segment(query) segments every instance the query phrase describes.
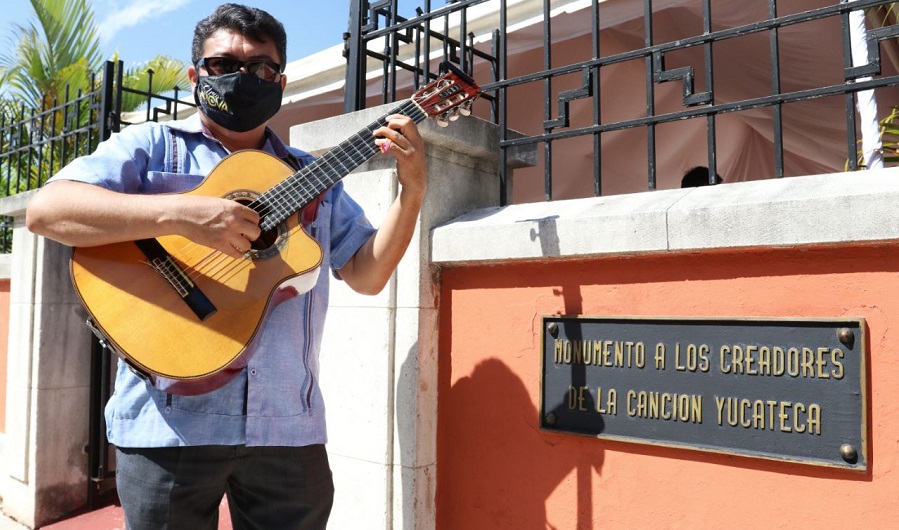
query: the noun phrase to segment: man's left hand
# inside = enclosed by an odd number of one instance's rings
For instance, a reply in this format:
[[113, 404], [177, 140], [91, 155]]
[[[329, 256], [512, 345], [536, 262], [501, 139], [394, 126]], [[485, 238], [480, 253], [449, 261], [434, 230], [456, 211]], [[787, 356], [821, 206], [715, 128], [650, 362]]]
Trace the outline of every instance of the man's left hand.
[[386, 124], [374, 131], [376, 142], [384, 154], [388, 154], [396, 159], [398, 180], [406, 192], [413, 192], [419, 197], [423, 197], [427, 184], [427, 167], [423, 141], [414, 120], [402, 115], [391, 115], [386, 118]]

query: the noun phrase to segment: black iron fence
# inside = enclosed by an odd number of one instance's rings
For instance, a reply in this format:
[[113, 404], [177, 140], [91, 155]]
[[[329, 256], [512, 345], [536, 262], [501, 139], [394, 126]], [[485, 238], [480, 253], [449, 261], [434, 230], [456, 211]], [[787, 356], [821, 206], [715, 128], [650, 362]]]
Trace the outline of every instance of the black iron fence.
[[[77, 90], [73, 94], [67, 86], [62, 100], [45, 101], [40, 108], [29, 107], [23, 103], [12, 109], [7, 108], [0, 112], [0, 195], [8, 196], [40, 188], [58, 170], [76, 158], [92, 152], [102, 140], [131, 123], [123, 118], [122, 104], [124, 97], [140, 97], [144, 103], [144, 112], [135, 114], [139, 121], [157, 121], [164, 116], [177, 117], [179, 108], [194, 107], [193, 103], [180, 101], [178, 87], [169, 95], [159, 95], [153, 89], [153, 78], [151, 70], [146, 88], [124, 86], [122, 79], [124, 70], [121, 61], [111, 62], [105, 64], [102, 72], [92, 74], [87, 90]], [[0, 217], [0, 253], [9, 253], [11, 249], [11, 219]]]
[[[573, 2], [541, 0], [448, 0], [439, 3], [389, 0], [352, 0], [345, 51], [348, 61], [345, 108], [349, 111], [402, 95], [403, 86], [417, 88], [434, 76], [434, 65], [449, 59], [478, 80], [490, 97], [490, 118], [501, 126], [501, 154], [519, 146], [536, 146], [540, 165], [526, 178], [542, 178], [543, 198], [552, 200], [560, 166], [569, 167], [572, 151], [565, 146], [579, 141], [580, 152], [593, 159], [580, 165], [578, 173], [592, 172], [591, 195], [606, 194], [604, 171], [623, 167], [645, 175], [643, 189], [657, 189], [661, 170], [670, 184], [671, 161], [679, 158], [668, 145], [683, 138], [678, 125], [689, 121], [705, 130], [693, 142], [701, 142], [708, 183], [715, 184], [723, 147], [733, 152], [733, 142], [763, 138], [767, 154], [742, 163], [767, 176], [777, 177], [860, 168], [860, 119], [856, 107], [859, 94], [898, 86], [895, 3], [881, 0], [745, 0], [737, 3], [700, 0]], [[818, 154], [808, 148], [817, 133], [821, 139], [840, 135], [839, 143]], [[861, 35], [853, 32], [851, 14], [865, 13], [867, 24]], [[866, 62], [852, 57], [852, 45], [860, 39], [867, 52]], [[640, 147], [640, 151], [628, 151], [627, 164], [615, 159], [621, 145]], [[629, 114], [621, 111], [627, 95], [641, 103]], [[502, 197], [508, 197], [509, 178], [502, 163]], [[366, 80], [366, 74], [378, 70], [380, 64], [380, 87]], [[895, 91], [882, 98], [881, 111], [895, 101]], [[749, 138], [735, 136], [733, 123], [737, 119]], [[750, 54], [757, 60], [752, 63], [740, 64]], [[662, 99], [675, 88], [677, 98]], [[640, 191], [620, 184], [616, 190]], [[730, 166], [735, 174], [742, 170], [736, 163]], [[807, 64], [821, 65], [818, 70], [806, 69]], [[509, 128], [525, 134], [512, 137]], [[812, 140], [797, 141], [796, 133]], [[516, 189], [522, 180], [516, 172]]]
[[[15, 108], [5, 108], [0, 114], [0, 191], [3, 197], [39, 188], [50, 176], [73, 159], [93, 150], [105, 133], [105, 122], [101, 119], [104, 90], [95, 73], [89, 82], [91, 89], [87, 91], [79, 90], [73, 94], [66, 88], [63, 101], [44, 101], [40, 108], [29, 107], [22, 103]], [[3, 217], [0, 221], [0, 253], [10, 253], [12, 244], [11, 219]]]

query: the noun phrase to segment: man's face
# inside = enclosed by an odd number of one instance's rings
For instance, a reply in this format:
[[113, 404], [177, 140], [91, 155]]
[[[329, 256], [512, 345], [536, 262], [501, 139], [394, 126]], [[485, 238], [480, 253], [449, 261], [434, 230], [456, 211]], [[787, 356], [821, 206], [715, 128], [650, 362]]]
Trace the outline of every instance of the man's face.
[[[220, 57], [235, 59], [239, 61], [263, 61], [275, 64], [282, 64], [274, 42], [258, 42], [230, 29], [220, 29], [214, 33], [206, 40], [202, 56], [203, 58]], [[201, 66], [198, 72], [196, 67], [192, 65], [188, 70], [188, 75], [193, 89], [196, 88], [197, 79], [199, 75], [216, 75], [216, 72], [207, 71], [205, 67]], [[283, 91], [286, 85], [286, 80], [282, 74], [277, 81], [281, 83]]]

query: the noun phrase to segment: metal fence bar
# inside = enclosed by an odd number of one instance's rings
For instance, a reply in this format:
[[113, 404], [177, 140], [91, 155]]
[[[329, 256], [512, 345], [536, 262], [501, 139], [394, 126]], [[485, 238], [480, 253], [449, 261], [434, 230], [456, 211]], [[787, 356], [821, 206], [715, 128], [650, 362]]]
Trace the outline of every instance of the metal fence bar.
[[[601, 169], [602, 153], [601, 138], [600, 134], [593, 134], [593, 192], [596, 197], [602, 195]], [[599, 5], [595, 2], [591, 7], [591, 30], [592, 36], [591, 40], [592, 52], [592, 57], [599, 57], [601, 53], [599, 36], [600, 22]], [[601, 123], [602, 115], [602, 111], [600, 103], [600, 93], [601, 89], [599, 71], [597, 70], [591, 70], [592, 74], [592, 93], [596, 96], [592, 98], [593, 100], [593, 123]]]
[[[654, 55], [646, 55], [644, 59], [645, 65], [645, 83], [647, 115], [655, 115], [655, 95], [654, 62], [661, 59]], [[654, 190], [656, 178], [656, 123], [647, 124], [647, 155], [649, 188]], [[653, 7], [652, 0], [645, 0], [644, 7], [644, 44], [647, 49], [653, 48], [653, 21], [652, 17]]]
[[[780, 103], [772, 104], [773, 114], [772, 122], [775, 168], [775, 177], [780, 178], [784, 176], [783, 124], [783, 109]], [[781, 93], [781, 79], [779, 45], [779, 28], [775, 27], [769, 30], [769, 39], [771, 70], [771, 87], [772, 93]], [[768, 13], [770, 19], [777, 19], [777, 0], [769, 0]]]
[[[552, 18], [549, 14], [551, 9], [551, 0], [543, 0], [543, 60], [544, 70], [552, 70]], [[553, 95], [552, 84], [553, 78], [549, 77], [543, 80], [544, 96], [544, 134], [548, 133], [558, 126], [567, 127], [567, 112], [563, 120], [553, 120], [551, 115]], [[552, 181], [553, 147], [552, 141], [546, 141], [544, 145], [544, 199], [548, 200], [552, 199]]]
[[[499, 74], [498, 79], [505, 79], [508, 74], [508, 60], [507, 37], [508, 22], [507, 9], [507, 0], [500, 0], [500, 20], [498, 30], [494, 32], [494, 40], [498, 43], [493, 50], [497, 61], [496, 70]], [[498, 85], [495, 91], [497, 102], [497, 112], [496, 119], [500, 132], [500, 145], [504, 145], [509, 140], [508, 119], [508, 99], [506, 95], [507, 87]], [[501, 204], [506, 204], [511, 196], [511, 178], [508, 167], [509, 149], [500, 149], [500, 194]]]

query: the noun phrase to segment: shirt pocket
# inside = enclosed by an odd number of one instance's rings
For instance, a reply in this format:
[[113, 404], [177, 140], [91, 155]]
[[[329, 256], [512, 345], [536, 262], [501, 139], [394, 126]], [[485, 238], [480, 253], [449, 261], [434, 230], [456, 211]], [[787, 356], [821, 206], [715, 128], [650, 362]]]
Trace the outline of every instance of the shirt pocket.
[[183, 192], [195, 188], [204, 180], [205, 176], [182, 173], [177, 173], [158, 171], [148, 171], [141, 185], [140, 192], [150, 194], [162, 193]]
[[187, 396], [181, 395], [168, 394], [166, 399], [171, 399], [171, 408], [186, 412], [214, 415], [233, 416], [241, 416], [245, 414], [245, 402], [246, 370], [244, 370], [231, 381], [220, 389], [204, 394]]

